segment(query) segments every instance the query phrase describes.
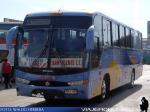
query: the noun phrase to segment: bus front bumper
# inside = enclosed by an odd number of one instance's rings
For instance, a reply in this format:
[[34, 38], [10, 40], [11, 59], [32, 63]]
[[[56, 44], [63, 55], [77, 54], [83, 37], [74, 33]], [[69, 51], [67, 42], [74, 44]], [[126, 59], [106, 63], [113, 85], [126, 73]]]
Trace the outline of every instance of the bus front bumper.
[[89, 99], [88, 96], [88, 91], [87, 87], [89, 86], [84, 85], [86, 86], [76, 86], [72, 87], [74, 86], [69, 87], [71, 86], [67, 87], [48, 87], [34, 86], [20, 83], [16, 83], [17, 96], [18, 95], [23, 96], [38, 97], [43, 97], [51, 99]]

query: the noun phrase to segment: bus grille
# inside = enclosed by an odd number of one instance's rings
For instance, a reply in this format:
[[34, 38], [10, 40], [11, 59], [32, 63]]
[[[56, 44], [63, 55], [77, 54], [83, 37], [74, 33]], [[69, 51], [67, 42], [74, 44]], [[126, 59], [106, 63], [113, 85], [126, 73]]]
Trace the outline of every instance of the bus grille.
[[31, 81], [29, 84], [29, 85], [40, 86], [54, 87], [67, 86], [69, 86], [68, 83], [64, 82], [54, 81]]

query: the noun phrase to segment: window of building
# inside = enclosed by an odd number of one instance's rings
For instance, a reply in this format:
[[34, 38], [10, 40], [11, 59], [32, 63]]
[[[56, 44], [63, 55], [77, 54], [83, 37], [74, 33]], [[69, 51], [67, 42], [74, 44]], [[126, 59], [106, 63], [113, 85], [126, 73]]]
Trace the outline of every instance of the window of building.
[[0, 38], [5, 38], [6, 34], [6, 32], [0, 31]]
[[6, 32], [2, 31], [0, 31], [0, 44], [2, 44], [6, 43], [6, 37], [5, 39], [6, 35]]

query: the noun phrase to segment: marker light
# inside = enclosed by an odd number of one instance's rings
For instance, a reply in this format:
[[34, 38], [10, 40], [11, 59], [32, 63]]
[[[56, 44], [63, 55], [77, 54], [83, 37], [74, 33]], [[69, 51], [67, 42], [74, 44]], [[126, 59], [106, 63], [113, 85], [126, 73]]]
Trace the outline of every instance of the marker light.
[[55, 14], [56, 15], [63, 14], [63, 12], [57, 11], [55, 12], [49, 12], [49, 14]]
[[20, 83], [29, 84], [31, 82], [28, 80], [24, 79], [17, 77], [16, 76], [16, 81]]

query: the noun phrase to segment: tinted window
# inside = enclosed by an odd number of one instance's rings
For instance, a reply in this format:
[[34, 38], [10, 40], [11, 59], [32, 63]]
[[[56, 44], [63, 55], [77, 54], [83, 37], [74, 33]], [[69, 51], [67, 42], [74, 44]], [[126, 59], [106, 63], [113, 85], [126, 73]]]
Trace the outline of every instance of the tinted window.
[[140, 43], [139, 44], [141, 49], [142, 47], [142, 35], [143, 34], [139, 33], [139, 39]]
[[143, 48], [142, 47], [141, 41], [142, 42], [140, 34], [136, 31], [135, 32], [135, 48], [139, 49]]
[[130, 29], [129, 28], [125, 28], [126, 41], [126, 47], [129, 47], [130, 49], [131, 45], [131, 38]]
[[135, 44], [135, 34], [134, 30], [131, 30], [131, 47], [134, 48]]
[[115, 46], [119, 46], [119, 42], [118, 33], [118, 25], [117, 24], [112, 22], [112, 30], [113, 42], [114, 47]]
[[120, 33], [120, 45], [121, 47], [125, 47], [126, 41], [125, 36], [124, 32], [125, 34], [124, 29], [124, 27], [122, 26], [119, 27], [119, 33], [120, 31], [119, 35]]
[[111, 46], [111, 39], [110, 26], [110, 21], [109, 21], [104, 18], [103, 21], [103, 37], [104, 45], [107, 46]]
[[132, 44], [133, 42], [133, 48], [137, 48], [135, 49], [141, 48], [141, 43], [138, 32], [133, 30], [132, 31], [131, 33], [133, 40]]
[[72, 28], [87, 29], [92, 25], [92, 17], [88, 16], [53, 16], [49, 17], [38, 17], [34, 18], [36, 17], [32, 18], [34, 17], [26, 18], [26, 19], [23, 25], [24, 25], [25, 28], [39, 28], [37, 27], [44, 28], [48, 28], [52, 27], [55, 28]]

